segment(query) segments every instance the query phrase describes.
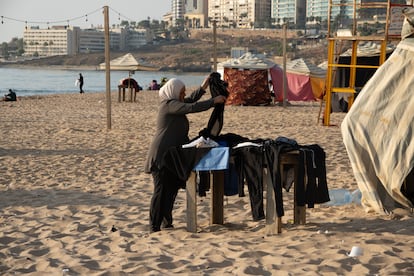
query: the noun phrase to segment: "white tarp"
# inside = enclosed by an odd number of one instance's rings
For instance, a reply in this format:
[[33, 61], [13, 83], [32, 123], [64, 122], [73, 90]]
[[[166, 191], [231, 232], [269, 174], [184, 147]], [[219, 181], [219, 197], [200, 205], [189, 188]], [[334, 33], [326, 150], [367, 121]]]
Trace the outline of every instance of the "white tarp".
[[400, 192], [403, 182], [414, 166], [414, 75], [414, 38], [408, 38], [399, 43], [396, 49], [393, 53], [366, 84], [358, 96], [342, 123], [341, 128], [344, 143], [347, 150], [357, 183], [362, 193], [362, 203], [367, 212], [390, 213], [396, 208], [401, 207], [412, 208], [413, 206], [410, 200]]
[[271, 68], [276, 65], [274, 62], [269, 59], [266, 58], [262, 55], [254, 54], [250, 52], [245, 53], [245, 54], [238, 58], [233, 58], [218, 64], [219, 67], [228, 68], [232, 68], [253, 69], [267, 69]]

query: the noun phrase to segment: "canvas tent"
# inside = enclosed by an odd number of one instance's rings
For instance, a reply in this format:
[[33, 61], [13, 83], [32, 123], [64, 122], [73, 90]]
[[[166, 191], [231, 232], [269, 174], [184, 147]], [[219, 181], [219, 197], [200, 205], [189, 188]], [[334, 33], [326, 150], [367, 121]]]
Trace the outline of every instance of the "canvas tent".
[[343, 121], [341, 127], [344, 142], [354, 173], [355, 178], [362, 193], [362, 203], [367, 212], [388, 213], [399, 207], [414, 208], [414, 182], [407, 181], [407, 177], [412, 175], [414, 164], [414, 98], [411, 92], [414, 86], [414, 79], [411, 75], [414, 71], [414, 38], [407, 38], [399, 43], [397, 47], [387, 60], [375, 73], [362, 89]]
[[[356, 64], [361, 65], [367, 65], [378, 66], [380, 62], [381, 44], [374, 42], [365, 42], [358, 45], [357, 52], [357, 59]], [[355, 87], [362, 88], [366, 83], [374, 74], [378, 68], [356, 68]], [[340, 67], [336, 76], [336, 85], [340, 87], [345, 87], [349, 84], [350, 72], [350, 67]], [[345, 64], [350, 65], [351, 63], [352, 49], [349, 49], [343, 53], [339, 57], [339, 64]], [[395, 47], [392, 45], [387, 45], [386, 50], [386, 58], [388, 58], [394, 49]]]
[[224, 81], [228, 82], [228, 86], [229, 96], [226, 102], [227, 104], [236, 105], [265, 105], [271, 103], [271, 98], [268, 81], [269, 69], [276, 65], [274, 63], [265, 57], [248, 52], [236, 59], [230, 59], [218, 65], [218, 67], [222, 67], [224, 72], [223, 77]]
[[[131, 53], [128, 53], [124, 55], [114, 59], [110, 61], [110, 70], [128, 71], [149, 70], [153, 71], [154, 70], [159, 70], [156, 67], [146, 64], [142, 61], [138, 61]], [[101, 63], [98, 68], [101, 70], [105, 70], [105, 63]]]
[[[316, 99], [322, 99], [325, 87], [325, 80], [326, 70], [323, 69], [301, 58], [290, 61], [286, 63], [286, 78], [287, 100], [292, 101], [312, 101]], [[277, 66], [270, 69], [271, 78], [274, 86], [274, 90], [276, 97], [276, 101], [283, 101], [283, 69]]]

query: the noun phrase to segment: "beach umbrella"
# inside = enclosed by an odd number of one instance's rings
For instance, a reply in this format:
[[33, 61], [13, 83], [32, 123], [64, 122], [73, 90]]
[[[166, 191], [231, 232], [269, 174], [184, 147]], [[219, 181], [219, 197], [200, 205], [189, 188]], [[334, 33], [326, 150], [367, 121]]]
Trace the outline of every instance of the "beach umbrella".
[[[139, 70], [150, 71], [154, 71], [160, 69], [156, 67], [146, 63], [144, 61], [140, 61], [135, 58], [131, 53], [128, 53], [124, 55], [114, 59], [110, 61], [110, 70], [126, 71], [130, 71], [130, 72]], [[99, 69], [104, 70], [105, 70], [106, 67], [104, 62], [99, 65]]]
[[[128, 90], [131, 86], [131, 81], [130, 83], [131, 75], [133, 75], [136, 70], [149, 71], [155, 71], [159, 69], [157, 67], [147, 64], [142, 61], [137, 60], [131, 53], [128, 53], [124, 55], [114, 59], [110, 61], [110, 70], [123, 71], [128, 71]], [[99, 65], [99, 69], [104, 70], [105, 70], [106, 66], [104, 62]]]

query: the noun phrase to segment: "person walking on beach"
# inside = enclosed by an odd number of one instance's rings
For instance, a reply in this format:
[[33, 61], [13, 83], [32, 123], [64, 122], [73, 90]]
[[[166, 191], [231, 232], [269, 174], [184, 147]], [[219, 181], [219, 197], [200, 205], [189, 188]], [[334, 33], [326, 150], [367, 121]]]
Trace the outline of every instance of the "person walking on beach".
[[186, 114], [205, 111], [213, 107], [217, 104], [225, 103], [226, 97], [221, 95], [204, 101], [198, 101], [206, 92], [205, 90], [209, 84], [209, 78], [207, 77], [199, 89], [195, 90], [189, 97], [185, 97], [185, 84], [180, 80], [175, 78], [169, 79], [159, 91], [160, 103], [157, 121], [156, 133], [150, 146], [144, 169], [146, 173], [151, 173], [153, 178], [154, 189], [150, 205], [150, 231], [155, 232], [160, 231], [162, 223], [165, 228], [173, 228], [173, 223], [172, 212], [175, 199], [180, 187], [185, 187], [185, 181], [181, 180], [177, 176], [161, 166], [164, 153], [171, 147], [183, 145], [189, 142], [188, 131], [189, 133], [189, 123]]
[[80, 93], [82, 94], [84, 93], [83, 88], [84, 81], [83, 77], [81, 73], [79, 73], [78, 84], [79, 82]]

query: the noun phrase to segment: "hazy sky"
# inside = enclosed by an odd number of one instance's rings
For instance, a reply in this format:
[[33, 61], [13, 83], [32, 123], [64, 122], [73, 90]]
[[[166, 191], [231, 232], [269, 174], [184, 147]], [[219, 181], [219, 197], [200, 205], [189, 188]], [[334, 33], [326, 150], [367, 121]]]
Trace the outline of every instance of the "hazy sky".
[[[28, 26], [35, 25], [41, 28], [47, 28], [50, 21], [49, 26], [56, 25], [66, 25], [69, 19], [69, 25], [76, 26], [83, 28], [93, 25], [103, 25], [104, 21], [103, 10], [103, 6], [109, 6], [109, 25], [118, 24], [123, 20], [139, 22], [148, 18], [162, 20], [162, 16], [171, 10], [171, 0], [0, 0], [0, 13], [3, 23], [0, 22], [0, 43], [4, 42], [8, 42], [14, 37], [23, 38], [23, 33], [27, 20]], [[39, 22], [37, 23], [28, 23], [30, 22]]]

